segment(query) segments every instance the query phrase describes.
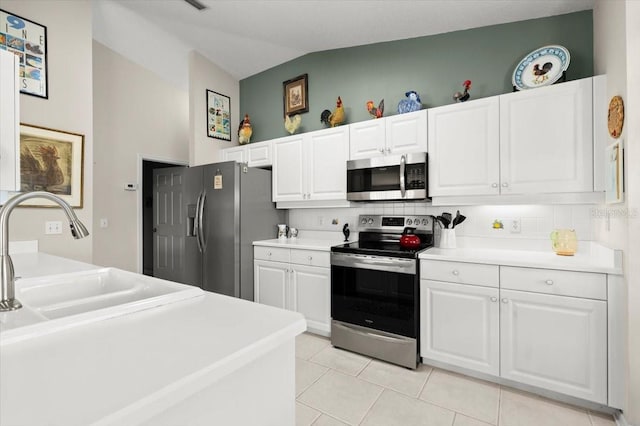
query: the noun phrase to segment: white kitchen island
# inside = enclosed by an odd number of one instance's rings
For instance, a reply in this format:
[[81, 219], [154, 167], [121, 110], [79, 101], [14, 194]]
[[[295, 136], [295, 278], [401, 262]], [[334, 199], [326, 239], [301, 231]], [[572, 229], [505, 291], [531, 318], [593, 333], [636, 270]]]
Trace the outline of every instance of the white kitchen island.
[[[206, 292], [202, 296], [21, 341], [4, 343], [0, 347], [0, 422], [3, 426], [30, 425], [295, 425], [295, 336], [303, 332], [307, 326], [302, 315], [242, 300]], [[90, 269], [95, 266], [40, 253], [12, 254], [17, 276], [31, 277]], [[13, 313], [2, 313], [1, 322]]]

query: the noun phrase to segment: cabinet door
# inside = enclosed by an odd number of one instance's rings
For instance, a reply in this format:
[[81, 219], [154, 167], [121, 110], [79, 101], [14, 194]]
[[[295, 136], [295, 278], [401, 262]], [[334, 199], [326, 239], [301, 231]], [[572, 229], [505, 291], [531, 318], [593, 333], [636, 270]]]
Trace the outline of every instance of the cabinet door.
[[304, 145], [302, 134], [289, 137], [281, 138], [273, 141], [273, 167], [272, 174], [273, 196], [273, 201], [296, 201], [303, 200], [303, 196], [307, 193], [305, 179], [306, 170]]
[[326, 333], [330, 332], [330, 268], [315, 267], [300, 265], [292, 265], [293, 272], [291, 288], [293, 292], [292, 298], [294, 305], [292, 309], [304, 315], [307, 321], [308, 328]]
[[16, 55], [5, 50], [0, 50], [0, 173], [0, 191], [20, 191], [20, 175], [19, 126], [19, 111], [18, 67], [19, 61]]
[[386, 154], [403, 154], [413, 152], [427, 152], [427, 109], [414, 112], [386, 117]]
[[428, 113], [429, 196], [484, 195], [499, 194], [500, 170], [499, 97], [491, 97], [484, 99], [430, 109]]
[[495, 288], [457, 284], [427, 280], [421, 280], [421, 348], [420, 353], [422, 357], [431, 359], [489, 374], [499, 375], [499, 290]]
[[287, 303], [287, 289], [289, 282], [289, 272], [290, 268], [288, 263], [273, 262], [257, 260], [254, 260], [254, 293], [256, 302], [284, 309], [289, 309], [290, 303]]
[[385, 151], [385, 125], [386, 119], [372, 119], [367, 121], [359, 122], [349, 125], [349, 139], [350, 150], [349, 159], [351, 160], [376, 157], [384, 155]]
[[246, 147], [234, 147], [232, 148], [227, 148], [222, 150], [223, 161], [235, 161], [241, 163], [247, 162], [247, 155], [246, 157], [247, 152]]
[[584, 79], [500, 96], [501, 194], [553, 193], [564, 192], [586, 192], [593, 191], [592, 79]]
[[346, 162], [348, 157], [349, 141], [348, 127], [344, 126], [339, 128], [328, 129], [307, 134], [308, 139], [304, 142], [308, 151], [306, 176], [308, 188], [306, 200], [346, 200]]
[[257, 167], [272, 166], [272, 145], [271, 141], [267, 141], [254, 144], [249, 144], [247, 147], [247, 162], [250, 167]]
[[592, 300], [508, 290], [501, 290], [501, 377], [604, 404], [607, 402], [607, 307], [605, 301]]

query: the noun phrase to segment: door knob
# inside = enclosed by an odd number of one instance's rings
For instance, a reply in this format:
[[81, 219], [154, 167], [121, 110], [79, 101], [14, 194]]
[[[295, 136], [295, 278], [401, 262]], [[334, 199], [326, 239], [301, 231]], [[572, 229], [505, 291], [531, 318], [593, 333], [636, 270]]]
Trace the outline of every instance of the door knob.
[[496, 302], [497, 301], [497, 297], [492, 297], [489, 299], [493, 302]]

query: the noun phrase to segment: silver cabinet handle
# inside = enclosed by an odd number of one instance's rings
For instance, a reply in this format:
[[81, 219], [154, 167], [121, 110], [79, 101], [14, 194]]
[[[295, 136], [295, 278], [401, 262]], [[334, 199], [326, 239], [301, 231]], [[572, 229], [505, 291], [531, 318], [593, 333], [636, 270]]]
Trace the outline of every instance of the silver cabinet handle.
[[267, 254], [270, 258], [272, 256], [272, 252], [268, 252]]
[[504, 304], [508, 303], [508, 299], [507, 298], [503, 298], [502, 301], [502, 303], [506, 303]]
[[453, 275], [457, 276], [459, 275], [459, 271], [457, 270], [453, 270], [452, 273]]
[[504, 182], [506, 183], [502, 183], [502, 187], [508, 187], [508, 183]]
[[389, 153], [391, 153], [391, 149], [390, 148], [386, 148], [386, 152]]
[[553, 280], [549, 279], [545, 281], [545, 284], [549, 285], [553, 285], [554, 284]]
[[493, 302], [497, 302], [497, 297], [492, 297], [489, 299]]
[[405, 178], [405, 173], [406, 159], [405, 155], [401, 155], [400, 165], [400, 169], [399, 173], [400, 181], [400, 185], [401, 197], [404, 198], [405, 196], [406, 189]]
[[309, 199], [311, 198], [311, 194], [309, 192], [307, 195], [308, 200]]
[[311, 261], [312, 260], [312, 256], [308, 256], [308, 260]]
[[380, 148], [379, 151], [380, 153], [384, 154], [384, 148]]
[[498, 186], [498, 184], [496, 183], [492, 183], [491, 186], [493, 188], [497, 188]]

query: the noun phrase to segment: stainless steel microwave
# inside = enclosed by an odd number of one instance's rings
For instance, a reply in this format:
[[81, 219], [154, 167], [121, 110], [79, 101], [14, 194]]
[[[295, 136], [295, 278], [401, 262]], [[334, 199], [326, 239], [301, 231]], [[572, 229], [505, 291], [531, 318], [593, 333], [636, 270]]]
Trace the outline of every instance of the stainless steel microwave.
[[428, 198], [428, 186], [427, 153], [413, 153], [409, 154], [377, 157], [368, 159], [351, 160], [347, 162], [347, 199], [353, 201], [385, 201], [408, 200], [423, 200]]

